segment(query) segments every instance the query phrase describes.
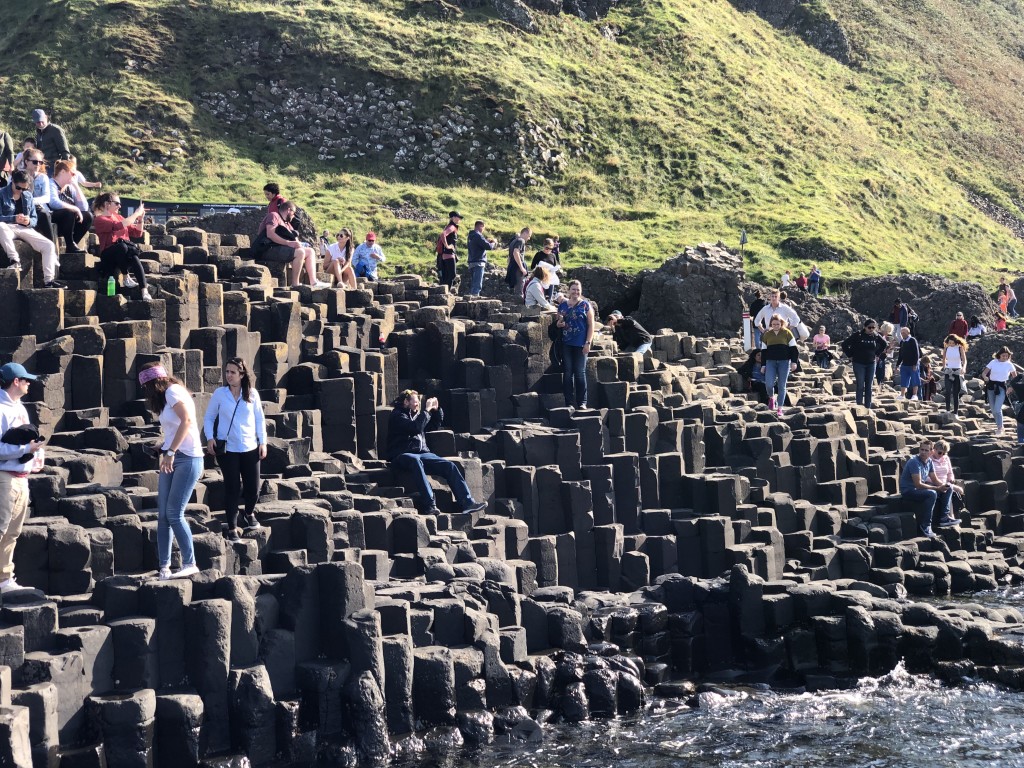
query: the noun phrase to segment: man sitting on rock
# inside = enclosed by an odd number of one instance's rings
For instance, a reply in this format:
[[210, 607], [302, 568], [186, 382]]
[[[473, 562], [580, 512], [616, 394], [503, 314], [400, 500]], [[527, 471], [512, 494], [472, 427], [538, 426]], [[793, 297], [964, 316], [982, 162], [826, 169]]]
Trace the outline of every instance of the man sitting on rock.
[[366, 234], [365, 241], [355, 248], [352, 257], [353, 268], [357, 277], [363, 277], [372, 281], [377, 281], [377, 274], [378, 264], [385, 262], [385, 257], [380, 247], [376, 242], [376, 234], [371, 231]]
[[436, 398], [427, 398], [424, 409], [420, 409], [420, 395], [414, 390], [405, 390], [395, 402], [388, 428], [387, 456], [393, 467], [413, 473], [420, 494], [426, 507], [425, 514], [439, 515], [434, 495], [427, 474], [444, 478], [465, 512], [478, 512], [486, 509], [486, 503], [475, 501], [458, 465], [428, 450], [424, 433], [440, 429], [443, 422], [443, 413]]
[[949, 527], [957, 525], [959, 521], [952, 516], [952, 489], [949, 484], [941, 483], [935, 473], [931, 458], [932, 448], [932, 441], [923, 439], [918, 448], [918, 453], [905, 464], [900, 479], [900, 493], [903, 498], [916, 505], [915, 514], [920, 534], [929, 538], [936, 538], [931, 526], [933, 512], [937, 510], [943, 514], [938, 527]]
[[615, 340], [620, 352], [638, 354], [643, 354], [650, 350], [654, 337], [639, 323], [631, 317], [625, 317], [620, 311], [614, 310], [606, 319], [606, 323], [612, 331]]

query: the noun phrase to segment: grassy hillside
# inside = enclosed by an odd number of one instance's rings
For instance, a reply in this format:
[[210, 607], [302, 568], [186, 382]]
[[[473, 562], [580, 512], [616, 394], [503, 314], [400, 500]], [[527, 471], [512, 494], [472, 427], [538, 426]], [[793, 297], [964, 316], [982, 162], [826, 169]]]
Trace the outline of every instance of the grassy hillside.
[[[412, 206], [440, 217], [454, 205], [503, 236], [529, 223], [538, 234], [560, 233], [571, 261], [634, 269], [654, 265], [689, 243], [721, 240], [735, 247], [742, 227], [748, 231], [748, 270], [756, 276], [803, 269], [826, 253], [826, 277], [929, 270], [958, 278], [992, 278], [999, 270], [1024, 271], [1024, 243], [968, 202], [965, 189], [980, 194], [1020, 217], [1024, 188], [1021, 84], [1024, 80], [1024, 8], [1014, 0], [890, 2], [831, 0], [830, 10], [848, 32], [855, 62], [847, 67], [724, 0], [626, 0], [601, 23], [535, 14], [542, 33], [526, 35], [497, 18], [488, 5], [444, 21], [418, 0], [314, 0], [284, 4], [243, 0], [38, 1], [7, 9], [1, 49], [21, 51], [0, 61], [0, 76], [6, 83], [0, 121], [18, 137], [31, 131], [28, 111], [42, 105], [67, 131], [87, 173], [147, 199], [261, 200], [262, 183], [274, 178], [324, 226], [374, 227], [393, 261], [426, 265], [438, 224], [397, 217], [391, 209]], [[333, 88], [347, 99], [369, 81], [408, 101], [414, 128], [450, 108], [509, 132], [536, 125], [563, 152], [561, 167], [512, 187], [477, 154], [468, 177], [432, 166], [397, 168], [388, 152], [339, 152], [327, 160], [314, 144], [292, 143], [256, 117], [228, 123], [202, 105], [221, 96], [240, 110], [266, 110], [247, 94], [270, 95], [270, 81], [284, 94]], [[493, 165], [515, 163], [513, 138], [484, 139], [504, 152]], [[350, 122], [335, 115], [318, 123], [343, 136]], [[603, 25], [619, 31], [613, 40], [600, 34]]]

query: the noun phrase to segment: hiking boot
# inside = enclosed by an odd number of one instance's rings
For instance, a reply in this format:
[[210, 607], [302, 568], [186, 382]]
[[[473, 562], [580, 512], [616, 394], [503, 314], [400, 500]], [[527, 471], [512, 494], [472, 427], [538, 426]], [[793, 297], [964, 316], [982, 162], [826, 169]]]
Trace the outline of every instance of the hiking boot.
[[242, 541], [237, 528], [230, 528], [225, 531], [224, 535], [227, 540], [232, 543], [236, 543]]
[[431, 515], [436, 516], [441, 514], [440, 510], [436, 506], [432, 506], [426, 510], [423, 514], [426, 515]]

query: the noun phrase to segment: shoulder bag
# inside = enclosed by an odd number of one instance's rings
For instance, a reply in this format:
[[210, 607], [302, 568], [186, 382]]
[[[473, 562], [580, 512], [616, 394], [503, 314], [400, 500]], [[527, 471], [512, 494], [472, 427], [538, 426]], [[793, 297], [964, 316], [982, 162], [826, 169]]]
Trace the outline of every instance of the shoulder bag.
[[[215, 422], [214, 428], [215, 442], [215, 454], [219, 456], [226, 454], [226, 445], [227, 439], [222, 439], [216, 438], [219, 415]], [[233, 411], [232, 415], [226, 435], [229, 436], [237, 410], [241, 401], [241, 393]]]

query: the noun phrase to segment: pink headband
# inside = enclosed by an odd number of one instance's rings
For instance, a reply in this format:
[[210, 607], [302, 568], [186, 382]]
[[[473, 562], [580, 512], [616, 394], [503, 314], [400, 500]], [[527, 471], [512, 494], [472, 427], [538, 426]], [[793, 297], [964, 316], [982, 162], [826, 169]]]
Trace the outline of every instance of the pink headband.
[[139, 373], [139, 383], [144, 384], [150, 381], [161, 378], [168, 378], [168, 374], [165, 368], [161, 365], [157, 365], [152, 367], [145, 369]]

